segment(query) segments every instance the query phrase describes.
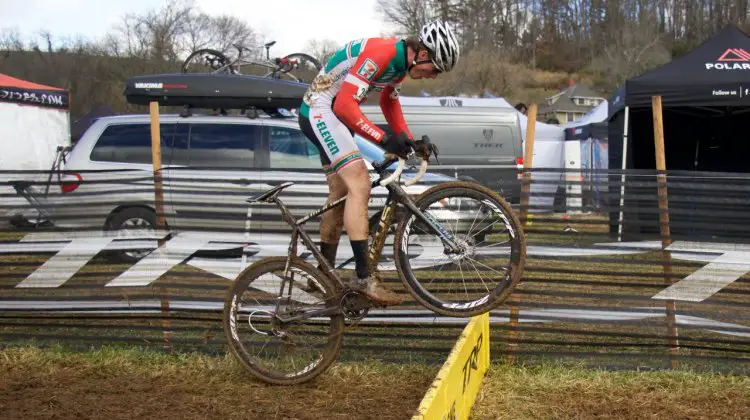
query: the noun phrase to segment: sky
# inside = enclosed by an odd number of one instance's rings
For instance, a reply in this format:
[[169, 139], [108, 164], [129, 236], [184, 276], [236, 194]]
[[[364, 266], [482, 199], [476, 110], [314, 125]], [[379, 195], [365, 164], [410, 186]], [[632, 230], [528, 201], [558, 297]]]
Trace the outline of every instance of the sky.
[[[375, 11], [376, 0], [194, 0], [196, 6], [205, 13], [212, 15], [226, 14], [239, 18], [264, 35], [265, 39], [278, 41], [271, 49], [271, 55], [284, 55], [302, 50], [309, 39], [331, 39], [342, 45], [352, 39], [379, 35], [389, 29], [380, 19], [380, 15]], [[16, 28], [25, 36], [33, 36], [41, 30], [48, 30], [56, 38], [75, 38], [79, 36], [94, 40], [102, 37], [128, 13], [141, 13], [155, 9], [160, 9], [166, 4], [167, 0], [117, 0], [110, 2], [99, 0], [0, 0], [1, 19], [0, 29]]]

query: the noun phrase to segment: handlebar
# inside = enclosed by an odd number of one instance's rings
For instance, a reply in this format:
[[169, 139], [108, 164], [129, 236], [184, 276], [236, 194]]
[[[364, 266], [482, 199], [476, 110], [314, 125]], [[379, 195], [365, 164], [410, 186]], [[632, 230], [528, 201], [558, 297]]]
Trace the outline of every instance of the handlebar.
[[[398, 161], [396, 170], [389, 176], [379, 182], [379, 186], [385, 186], [399, 178], [406, 164], [406, 160], [393, 154], [386, 153], [385, 158], [382, 162], [373, 164], [373, 167], [379, 172], [384, 171], [390, 164], [396, 160]], [[409, 186], [414, 184], [420, 181], [426, 172], [428, 165], [428, 159], [421, 159], [420, 167], [415, 177], [404, 182], [404, 185]]]
[[[397, 167], [393, 174], [380, 181], [379, 185], [384, 186], [388, 185], [400, 176], [406, 164], [406, 160], [392, 153], [385, 153], [383, 162], [373, 162], [373, 167], [382, 175], [386, 168], [391, 165], [394, 161], [398, 160]], [[429, 157], [433, 155], [437, 161], [438, 150], [437, 146], [431, 144], [428, 136], [423, 135], [421, 139], [415, 143], [420, 146], [427, 148], [427, 152], [422, 157], [419, 170], [414, 178], [403, 183], [408, 186], [415, 184], [420, 181], [425, 174], [428, 166]], [[416, 155], [413, 149], [409, 157]]]

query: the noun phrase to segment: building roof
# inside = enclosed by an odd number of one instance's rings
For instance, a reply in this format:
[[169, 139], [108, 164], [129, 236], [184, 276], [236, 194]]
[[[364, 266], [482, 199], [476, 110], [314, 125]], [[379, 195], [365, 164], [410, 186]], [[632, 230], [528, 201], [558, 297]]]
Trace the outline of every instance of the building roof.
[[567, 88], [548, 98], [547, 99], [558, 97], [550, 106], [545, 100], [544, 106], [540, 107], [539, 113], [543, 114], [555, 112], [579, 112], [586, 113], [596, 106], [586, 106], [578, 105], [573, 102], [573, 98], [579, 97], [596, 98], [603, 100], [607, 100], [602, 95], [585, 85], [579, 84], [575, 84]]

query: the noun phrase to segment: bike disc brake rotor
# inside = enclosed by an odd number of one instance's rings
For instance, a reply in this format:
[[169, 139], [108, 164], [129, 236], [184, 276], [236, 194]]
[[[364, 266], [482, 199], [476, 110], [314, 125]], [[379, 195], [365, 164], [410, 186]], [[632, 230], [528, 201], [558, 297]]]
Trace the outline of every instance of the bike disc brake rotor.
[[473, 258], [476, 252], [476, 240], [471, 236], [461, 234], [463, 235], [456, 236], [455, 239], [456, 244], [461, 248], [461, 251], [457, 253], [451, 252], [446, 249], [445, 255], [454, 263], [461, 261], [468, 258]]

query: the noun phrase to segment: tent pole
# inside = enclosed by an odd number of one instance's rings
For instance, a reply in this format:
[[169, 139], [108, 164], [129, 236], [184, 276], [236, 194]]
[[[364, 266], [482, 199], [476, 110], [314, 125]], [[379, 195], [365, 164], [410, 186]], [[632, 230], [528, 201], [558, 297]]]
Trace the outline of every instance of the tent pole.
[[624, 203], [625, 181], [626, 176], [625, 173], [627, 158], [628, 133], [629, 111], [629, 106], [625, 106], [625, 110], [624, 121], [623, 140], [622, 167], [620, 196], [620, 207], [618, 229], [618, 242], [622, 240], [623, 220], [624, 214]]

